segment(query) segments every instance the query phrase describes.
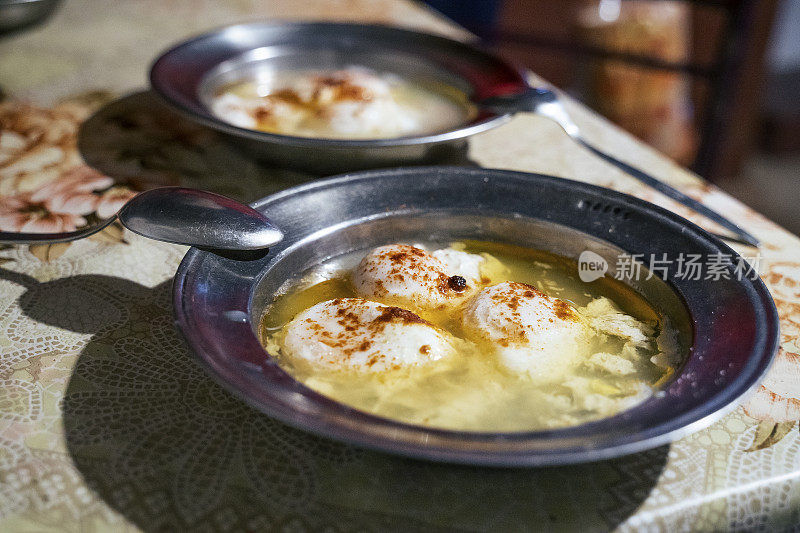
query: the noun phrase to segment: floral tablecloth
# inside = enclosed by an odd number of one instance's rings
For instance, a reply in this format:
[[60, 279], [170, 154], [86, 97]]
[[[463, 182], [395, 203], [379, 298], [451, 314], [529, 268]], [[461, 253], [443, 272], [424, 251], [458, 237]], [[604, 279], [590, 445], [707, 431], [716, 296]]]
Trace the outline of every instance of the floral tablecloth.
[[[747, 403], [711, 427], [660, 448], [601, 463], [546, 469], [484, 469], [433, 464], [388, 456], [313, 437], [265, 417], [224, 392], [195, 365], [174, 329], [169, 296], [170, 281], [185, 248], [142, 239], [114, 225], [90, 239], [62, 244], [7, 247], [0, 250], [0, 531], [262, 531], [611, 530], [790, 530], [800, 523], [800, 240], [670, 162], [577, 104], [570, 104], [577, 120], [593, 141], [692, 194], [746, 226], [764, 242], [758, 265], [777, 303], [782, 323], [781, 349], [769, 376]], [[142, 0], [108, 5], [98, 0], [70, 0], [48, 27], [0, 42], [0, 75], [7, 97], [0, 105], [0, 226], [19, 229], [28, 225], [66, 229], [114, 209], [132, 189], [154, 184], [181, 184], [215, 190], [248, 201], [316, 176], [269, 168], [237, 153], [208, 130], [183, 122], [146, 91], [117, 96], [141, 86], [148, 62], [166, 43], [208, 27], [246, 18], [345, 18], [407, 24], [460, 37], [464, 34], [422, 7], [400, 1], [206, 2]], [[471, 141], [468, 163], [548, 173], [608, 186], [658, 203], [712, 228], [709, 224], [584, 152], [545, 119], [524, 115]]]

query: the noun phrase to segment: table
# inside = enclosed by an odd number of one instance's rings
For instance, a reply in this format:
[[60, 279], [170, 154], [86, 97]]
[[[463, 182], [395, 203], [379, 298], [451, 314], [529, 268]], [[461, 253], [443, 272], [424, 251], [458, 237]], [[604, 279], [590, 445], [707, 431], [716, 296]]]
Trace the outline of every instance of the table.
[[[775, 298], [782, 322], [782, 346], [773, 369], [754, 396], [743, 406], [709, 428], [659, 448], [610, 461], [569, 467], [528, 470], [474, 468], [433, 464], [382, 455], [307, 435], [260, 415], [222, 390], [194, 364], [172, 325], [169, 284], [185, 248], [146, 240], [114, 226], [94, 238], [69, 244], [4, 247], [0, 257], [0, 531], [196, 531], [577, 530], [788, 530], [800, 523], [800, 247], [799, 239], [650, 149], [577, 103], [570, 102], [571, 111], [592, 142], [695, 196], [740, 223], [764, 242], [757, 265]], [[61, 153], [56, 162], [36, 158], [28, 170], [0, 163], [0, 196], [37, 185], [77, 164], [78, 126], [92, 111], [106, 105], [81, 136], [83, 153], [101, 172], [150, 183], [179, 183], [211, 189], [249, 201], [315, 176], [267, 168], [238, 154], [207, 130], [189, 125], [163, 108], [145, 88], [148, 63], [164, 46], [210, 27], [248, 19], [345, 19], [405, 25], [464, 39], [470, 36], [427, 8], [402, 0], [153, 1], [68, 0], [48, 26], [0, 41], [0, 80], [9, 99], [0, 105], [3, 128], [38, 128]], [[468, 158], [483, 166], [547, 173], [606, 186], [653, 201], [714, 229], [711, 225], [572, 144], [553, 122], [522, 114], [508, 124], [472, 139]]]

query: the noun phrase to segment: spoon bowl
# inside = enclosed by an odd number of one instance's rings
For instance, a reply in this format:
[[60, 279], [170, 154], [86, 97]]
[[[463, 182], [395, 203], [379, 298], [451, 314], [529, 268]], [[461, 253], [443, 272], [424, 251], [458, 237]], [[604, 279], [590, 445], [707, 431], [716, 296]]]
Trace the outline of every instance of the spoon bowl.
[[124, 205], [115, 217], [111, 217], [101, 223], [71, 233], [49, 234], [0, 232], [0, 243], [17, 244], [52, 242], [64, 242], [87, 237], [102, 230], [118, 218], [123, 225], [135, 233], [156, 240], [208, 249], [231, 250], [259, 250], [271, 247], [283, 239], [283, 234], [265, 215], [246, 205], [221, 195], [196, 189], [176, 187], [163, 187], [140, 193]]

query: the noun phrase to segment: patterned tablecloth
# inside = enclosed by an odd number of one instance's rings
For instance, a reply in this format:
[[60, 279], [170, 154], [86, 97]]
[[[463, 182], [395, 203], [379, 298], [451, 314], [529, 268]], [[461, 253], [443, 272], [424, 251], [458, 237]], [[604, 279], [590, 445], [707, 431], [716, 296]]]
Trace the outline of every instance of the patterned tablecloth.
[[[4, 247], [0, 258], [0, 531], [190, 530], [194, 531], [481, 530], [792, 529], [800, 520], [800, 240], [670, 162], [577, 104], [571, 104], [576, 119], [598, 145], [643, 167], [745, 225], [764, 242], [758, 265], [779, 307], [782, 346], [769, 377], [747, 403], [711, 427], [660, 448], [602, 463], [532, 470], [467, 468], [425, 463], [365, 451], [307, 435], [257, 413], [222, 390], [195, 365], [173, 329], [169, 284], [185, 248], [145, 240], [114, 226], [90, 239], [66, 244]], [[68, 0], [49, 26], [0, 41], [0, 79], [7, 97], [0, 105], [0, 225], [20, 228], [30, 224], [65, 228], [111, 208], [128, 193], [124, 186], [99, 195], [108, 174], [124, 184], [181, 183], [251, 200], [315, 177], [266, 167], [237, 154], [210, 131], [184, 123], [143, 90], [115, 100], [115, 96], [143, 86], [148, 62], [168, 43], [211, 26], [251, 18], [342, 18], [403, 24], [465, 38], [465, 34], [422, 7], [399, 0], [294, 2], [143, 0], [110, 4], [99, 0]], [[548, 173], [603, 185], [648, 199], [700, 222], [692, 214], [591, 156], [568, 140], [552, 122], [524, 114], [471, 142], [469, 160], [480, 165]]]

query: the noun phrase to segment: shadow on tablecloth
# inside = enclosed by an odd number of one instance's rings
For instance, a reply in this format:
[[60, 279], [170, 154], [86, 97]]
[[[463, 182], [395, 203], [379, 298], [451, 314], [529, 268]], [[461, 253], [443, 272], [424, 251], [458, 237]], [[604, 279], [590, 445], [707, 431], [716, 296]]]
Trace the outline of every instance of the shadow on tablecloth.
[[[0, 269], [0, 276], [28, 287], [18, 302], [31, 319], [92, 336], [78, 360], [63, 398], [64, 428], [68, 452], [88, 484], [104, 502], [145, 531], [202, 530], [257, 531], [272, 529], [296, 531], [345, 530], [383, 531], [486, 530], [609, 530], [633, 513], [652, 489], [666, 462], [668, 446], [610, 461], [570, 467], [535, 469], [493, 469], [443, 465], [386, 456], [309, 435], [266, 417], [224, 391], [196, 365], [173, 327], [168, 281], [151, 289], [124, 279], [98, 275], [80, 275], [43, 283]], [[68, 301], [71, 312], [63, 312]]]
[[[68, 452], [90, 488], [110, 507], [145, 531], [194, 531], [333, 530], [396, 531], [577, 529], [585, 531], [609, 529], [633, 513], [650, 492], [666, 462], [667, 446], [613, 461], [573, 467], [529, 470], [475, 468], [427, 463], [369, 452], [306, 434], [271, 419], [245, 405], [218, 386], [195, 364], [173, 326], [169, 282], [150, 288], [125, 279], [99, 275], [78, 275], [43, 283], [0, 268], [0, 276], [27, 287], [18, 302], [28, 318], [91, 336], [74, 369], [63, 398], [63, 424]], [[85, 161], [102, 172], [136, 188], [176, 184], [212, 190], [247, 202], [318, 176], [267, 167], [242, 155], [213, 132], [184, 120], [163, 106], [150, 92], [139, 92], [108, 104], [82, 126], [78, 144]], [[463, 153], [449, 164], [472, 164]]]
[[[282, 189], [321, 177], [302, 171], [276, 167], [269, 162], [257, 161], [228, 142], [224, 136], [207, 127], [194, 123], [168, 108], [152, 91], [140, 91], [110, 102], [82, 124], [78, 137], [78, 148], [85, 162], [102, 173], [114, 178], [116, 182], [140, 190], [156, 186], [178, 185], [209, 190], [243, 201], [251, 202]], [[443, 147], [439, 164], [476, 166], [468, 157], [466, 149]]]

